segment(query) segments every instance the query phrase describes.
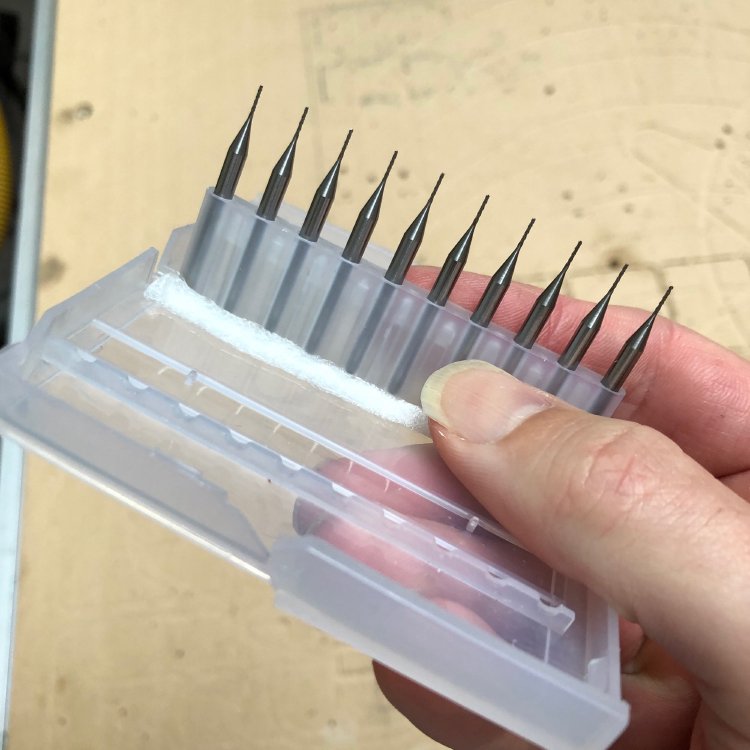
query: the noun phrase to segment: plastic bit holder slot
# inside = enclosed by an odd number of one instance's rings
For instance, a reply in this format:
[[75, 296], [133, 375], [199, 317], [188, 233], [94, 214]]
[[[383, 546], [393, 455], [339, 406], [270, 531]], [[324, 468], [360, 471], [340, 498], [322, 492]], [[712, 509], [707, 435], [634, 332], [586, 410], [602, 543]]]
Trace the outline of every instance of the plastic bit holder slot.
[[[210, 263], [205, 263], [192, 285], [197, 292], [222, 306], [244, 254], [252, 255], [248, 277], [231, 313], [264, 326], [272, 309], [281, 310], [275, 332], [304, 348], [324, 301], [340, 270], [346, 270], [345, 284], [316, 353], [344, 369], [362, 335], [369, 343], [355, 375], [417, 405], [423, 383], [434, 371], [451, 362], [461, 352], [467, 337], [477, 335], [468, 311], [449, 302], [443, 308], [428, 301], [424, 290], [407, 281], [397, 286], [383, 278], [383, 269], [365, 259], [356, 265], [341, 257], [343, 248], [324, 238], [312, 243], [299, 239], [299, 227], [281, 218], [271, 223], [255, 216], [255, 206], [244, 201], [219, 199], [210, 190], [206, 195], [201, 213], [215, 217]], [[564, 377], [558, 396], [581, 409], [611, 415], [624, 394], [608, 391], [600, 382], [601, 377], [583, 367], [569, 372], [557, 364], [557, 355], [538, 344], [526, 349], [513, 342], [514, 333], [492, 323], [478, 333], [471, 349], [471, 356], [501, 367], [514, 360], [514, 376], [543, 390], [560, 372]], [[182, 274], [185, 253], [167, 249], [164, 266]], [[374, 332], [363, 330], [375, 304], [383, 305]], [[264, 232], [252, 233], [256, 222], [263, 222]], [[256, 246], [247, 245], [251, 237], [260, 238]], [[291, 276], [295, 277], [292, 285], [282, 283]], [[421, 334], [415, 342], [414, 330]]]

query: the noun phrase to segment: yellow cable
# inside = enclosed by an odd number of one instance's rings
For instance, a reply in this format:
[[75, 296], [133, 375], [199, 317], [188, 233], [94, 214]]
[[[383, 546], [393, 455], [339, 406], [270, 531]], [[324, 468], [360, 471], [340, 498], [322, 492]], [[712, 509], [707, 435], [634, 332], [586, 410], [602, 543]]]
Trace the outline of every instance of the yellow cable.
[[12, 204], [12, 169], [9, 137], [2, 109], [0, 106], [0, 243], [4, 239], [9, 223]]

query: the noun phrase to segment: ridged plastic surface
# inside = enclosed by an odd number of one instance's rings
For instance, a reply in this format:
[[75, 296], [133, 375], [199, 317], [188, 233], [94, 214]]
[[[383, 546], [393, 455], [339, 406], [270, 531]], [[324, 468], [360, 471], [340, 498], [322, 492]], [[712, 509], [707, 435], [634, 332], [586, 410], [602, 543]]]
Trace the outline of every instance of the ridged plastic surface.
[[[44, 315], [25, 342], [0, 352], [0, 422], [3, 432], [148, 515], [247, 570], [270, 580], [280, 606], [492, 721], [545, 747], [604, 750], [626, 726], [629, 708], [621, 699], [617, 618], [613, 612], [585, 587], [560, 575], [522, 548], [450, 477], [425, 434], [376, 416], [231, 346], [154, 302], [145, 292], [150, 282], [179, 265], [191, 232], [182, 229], [173, 235], [160, 271], [155, 270], [156, 253], [152, 250]], [[304, 280], [312, 285], [334, 270], [333, 245], [310, 256]], [[270, 278], [283, 271], [283, 258], [293, 246], [291, 225], [280, 224], [273, 236], [281, 265], [269, 264], [267, 290], [274, 291]], [[452, 307], [438, 325], [452, 338], [462, 316]], [[375, 265], [356, 268], [358, 285], [377, 284]], [[402, 307], [421, 304], [414, 289], [404, 287]], [[252, 208], [245, 204], [239, 224], [251, 228]], [[595, 394], [583, 376], [578, 382], [589, 399]]]

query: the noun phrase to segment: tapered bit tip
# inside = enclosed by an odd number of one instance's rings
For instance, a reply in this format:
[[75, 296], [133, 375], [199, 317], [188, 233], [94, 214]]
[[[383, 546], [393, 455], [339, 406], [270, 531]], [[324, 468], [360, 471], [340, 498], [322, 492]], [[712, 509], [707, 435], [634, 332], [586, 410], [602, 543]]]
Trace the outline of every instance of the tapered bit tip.
[[518, 258], [528, 235], [536, 221], [532, 218], [521, 238], [514, 249], [493, 275], [489, 281], [471, 317], [472, 322], [483, 327], [488, 326], [510, 287]]
[[385, 183], [388, 178], [397, 157], [399, 151], [395, 150], [393, 154], [387, 167], [383, 177], [380, 183]]
[[579, 241], [574, 248], [569, 258], [563, 267], [562, 272], [567, 272], [567, 271], [572, 263], [582, 245], [582, 241]]
[[257, 91], [253, 102], [251, 108], [249, 118], [252, 118], [258, 103], [263, 87], [264, 86], [260, 85]]
[[612, 284], [610, 288], [608, 293], [611, 294], [615, 289], [621, 280], [624, 274], [629, 267], [629, 264], [624, 264]]
[[233, 140], [227, 152], [214, 188], [214, 194], [225, 199], [233, 198], [248, 152], [251, 126], [255, 110], [263, 87], [261, 85], [257, 92], [250, 111], [240, 130]]
[[528, 225], [521, 236], [521, 238], [518, 242], [518, 245], [516, 246], [519, 250], [523, 247], [523, 243], [526, 242], [526, 238], [529, 236], [529, 232], [531, 231], [533, 227], [536, 223], [536, 219], [532, 218]]
[[485, 208], [490, 197], [488, 194], [484, 198], [482, 203], [472, 223], [471, 228], [475, 228]]
[[601, 381], [604, 387], [617, 392], [621, 388], [638, 361], [645, 348], [655, 321], [664, 304], [674, 288], [669, 286], [654, 310], [647, 319], [630, 337], [625, 343], [607, 372]]
[[309, 110], [309, 107], [306, 106], [304, 109], [294, 134], [293, 139], [294, 141], [299, 135]]
[[337, 158], [337, 162], [343, 160], [344, 155], [350, 140], [353, 133], [353, 129], [350, 129], [348, 132], [339, 154]]
[[445, 175], [441, 173], [438, 178], [436, 183], [428, 199], [427, 204], [428, 208], [432, 203], [443, 180]]
[[661, 310], [667, 299], [670, 295], [673, 290], [673, 286], [669, 286], [654, 310], [652, 316], [656, 317]]

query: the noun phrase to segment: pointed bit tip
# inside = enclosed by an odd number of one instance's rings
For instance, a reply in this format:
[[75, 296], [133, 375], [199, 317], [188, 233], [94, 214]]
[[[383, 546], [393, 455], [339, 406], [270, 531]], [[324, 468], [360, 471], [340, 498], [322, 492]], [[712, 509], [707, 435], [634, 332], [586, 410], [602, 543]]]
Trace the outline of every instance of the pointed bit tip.
[[397, 149], [393, 154], [390, 160], [383, 177], [381, 181], [384, 184], [389, 176], [398, 154]]
[[582, 245], [582, 241], [578, 241], [572, 252], [570, 256], [566, 262], [562, 270], [563, 272], [567, 272], [577, 254], [579, 250]]
[[629, 264], [624, 264], [618, 273], [616, 277], [610, 287], [606, 295], [607, 297], [611, 296], [626, 272], [629, 267]]
[[520, 239], [516, 248], [516, 251], [520, 251], [536, 221], [536, 219], [532, 218], [523, 233]]
[[483, 200], [481, 205], [471, 225], [472, 228], [476, 227], [481, 216], [487, 204], [490, 197], [489, 195], [486, 195]]
[[431, 205], [444, 178], [445, 174], [441, 173], [438, 178], [436, 182], [428, 199], [427, 204], [429, 206]]
[[252, 118], [255, 112], [263, 87], [264, 86], [260, 85], [257, 91], [253, 102], [251, 108], [248, 119]]
[[350, 129], [347, 134], [337, 159], [336, 161], [339, 162], [343, 159], [345, 153], [353, 133], [353, 129]]
[[659, 302], [653, 312], [651, 316], [655, 318], [660, 312], [663, 306], [673, 290], [673, 286], [670, 285], [667, 289]]
[[304, 109], [296, 129], [292, 140], [296, 140], [301, 132], [302, 127], [304, 123], [309, 110], [309, 107], [306, 106]]

